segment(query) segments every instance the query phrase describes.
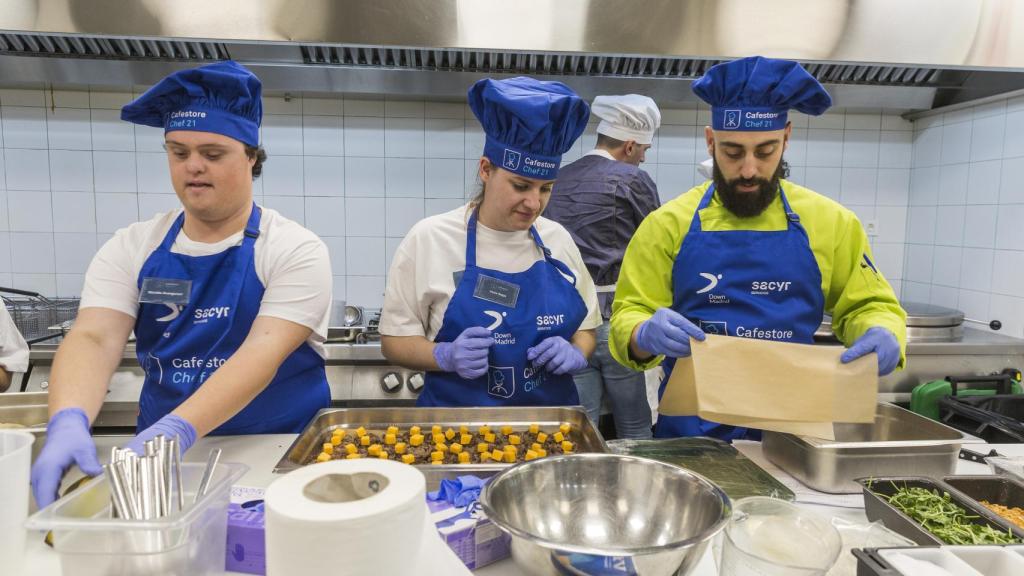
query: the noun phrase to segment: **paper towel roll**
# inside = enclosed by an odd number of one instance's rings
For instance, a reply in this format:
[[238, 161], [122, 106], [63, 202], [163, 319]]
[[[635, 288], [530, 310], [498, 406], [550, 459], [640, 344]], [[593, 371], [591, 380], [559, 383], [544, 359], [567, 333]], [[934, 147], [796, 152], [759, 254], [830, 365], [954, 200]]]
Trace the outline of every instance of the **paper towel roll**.
[[[450, 574], [469, 573], [442, 541], [429, 522], [425, 500], [425, 477], [414, 467], [392, 461], [373, 459], [358, 459], [326, 462], [301, 468], [274, 481], [265, 492], [267, 575], [379, 575]], [[435, 572], [439, 562], [445, 566], [445, 572]]]

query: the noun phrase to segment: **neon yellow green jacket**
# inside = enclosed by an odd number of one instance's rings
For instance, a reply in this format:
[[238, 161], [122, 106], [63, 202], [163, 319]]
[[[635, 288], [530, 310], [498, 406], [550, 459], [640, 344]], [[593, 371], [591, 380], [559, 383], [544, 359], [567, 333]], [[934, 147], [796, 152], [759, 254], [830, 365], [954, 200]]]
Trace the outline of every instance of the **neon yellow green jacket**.
[[[812, 250], [821, 272], [825, 311], [833, 315], [832, 326], [838, 338], [847, 346], [872, 327], [881, 326], [895, 334], [901, 345], [900, 368], [905, 364], [906, 313], [900, 306], [892, 288], [882, 274], [861, 265], [865, 254], [873, 262], [868, 239], [859, 221], [853, 212], [828, 198], [784, 179], [781, 186], [807, 232]], [[643, 362], [636, 362], [629, 353], [628, 346], [634, 328], [661, 307], [671, 307], [673, 298], [671, 274], [674, 262], [695, 210], [709, 185], [707, 181], [665, 204], [646, 218], [639, 227], [628, 245], [618, 279], [612, 311], [609, 345], [613, 357], [625, 366], [638, 370], [651, 368], [661, 361], [661, 356]], [[779, 197], [759, 216], [742, 220], [725, 209], [716, 195], [700, 215], [703, 230], [751, 230], [772, 231], [786, 229], [786, 217]]]

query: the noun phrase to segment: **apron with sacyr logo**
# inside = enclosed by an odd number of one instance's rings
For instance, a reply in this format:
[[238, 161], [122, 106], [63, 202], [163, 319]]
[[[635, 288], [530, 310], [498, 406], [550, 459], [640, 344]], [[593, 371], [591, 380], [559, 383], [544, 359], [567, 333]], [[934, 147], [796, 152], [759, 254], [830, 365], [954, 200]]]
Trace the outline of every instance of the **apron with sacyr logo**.
[[[700, 327], [705, 333], [810, 344], [821, 322], [824, 308], [820, 270], [799, 217], [791, 208], [780, 185], [779, 192], [787, 218], [787, 229], [775, 231], [730, 230], [726, 231], [703, 231], [699, 212], [710, 204], [715, 188], [713, 184], [707, 190], [693, 216], [690, 227], [682, 242], [672, 270], [673, 309]], [[655, 432], [656, 437], [709, 436], [727, 440], [742, 438], [759, 438], [759, 431], [719, 424], [693, 416], [659, 416]], [[659, 390], [659, 396], [663, 393], [675, 360], [667, 357], [664, 363], [665, 375]]]
[[[143, 430], [184, 402], [241, 346], [257, 316], [265, 289], [254, 269], [254, 244], [259, 235], [261, 209], [254, 205], [246, 226], [242, 243], [217, 254], [202, 256], [191, 256], [170, 252], [183, 225], [184, 214], [178, 216], [159, 246], [146, 260], [139, 275], [140, 304], [135, 326], [137, 357], [146, 374], [139, 404], [138, 430]], [[319, 409], [329, 406], [330, 396], [323, 360], [307, 343], [303, 343], [282, 363], [270, 384], [242, 410], [215, 430], [212, 434], [273, 433], [298, 433]], [[155, 280], [165, 285], [185, 284], [187, 296], [182, 303], [162, 303], [146, 285]]]
[[468, 327], [482, 326], [491, 330], [495, 342], [489, 350], [487, 374], [469, 381], [452, 372], [428, 371], [417, 406], [551, 405], [578, 405], [579, 399], [572, 375], [555, 375], [534, 366], [527, 359], [527, 350], [549, 337], [558, 336], [570, 341], [586, 316], [587, 307], [575, 287], [575, 276], [567, 266], [553, 257], [533, 226], [529, 232], [544, 256], [524, 272], [508, 273], [476, 266], [476, 243], [477, 217], [474, 211], [467, 224], [466, 268], [456, 282], [456, 289], [446, 309], [441, 328], [434, 342], [452, 342]]

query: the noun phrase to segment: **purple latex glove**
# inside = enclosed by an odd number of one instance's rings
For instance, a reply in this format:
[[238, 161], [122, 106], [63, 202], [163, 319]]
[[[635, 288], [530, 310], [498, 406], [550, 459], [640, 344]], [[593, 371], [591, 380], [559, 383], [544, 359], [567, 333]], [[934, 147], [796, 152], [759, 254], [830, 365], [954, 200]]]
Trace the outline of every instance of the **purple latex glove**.
[[488, 354], [490, 346], [494, 343], [491, 331], [483, 327], [470, 327], [465, 330], [452, 342], [437, 343], [433, 350], [433, 355], [440, 369], [447, 372], [455, 372], [461, 377], [467, 379], [474, 379], [482, 376], [486, 373], [488, 365]]
[[677, 358], [690, 356], [691, 352], [690, 345], [691, 338], [701, 341], [705, 340], [705, 333], [698, 327], [681, 315], [670, 308], [659, 308], [651, 318], [641, 323], [636, 335], [636, 343], [638, 347], [652, 354]]
[[877, 354], [878, 374], [882, 376], [889, 374], [897, 367], [901, 356], [900, 346], [896, 337], [888, 329], [876, 326], [869, 329], [848, 348], [841, 356], [841, 363], [847, 363], [873, 352]]
[[54, 414], [47, 426], [47, 436], [45, 445], [31, 468], [31, 484], [38, 507], [43, 508], [57, 499], [60, 482], [66, 470], [73, 464], [77, 464], [81, 471], [87, 475], [96, 476], [103, 472], [98, 460], [95, 445], [91, 437], [88, 419], [82, 408], [66, 408]]
[[145, 454], [145, 442], [162, 434], [169, 440], [179, 438], [181, 455], [185, 453], [194, 443], [196, 439], [196, 429], [184, 419], [174, 414], [168, 414], [135, 436], [125, 447], [131, 449], [141, 456]]
[[582, 352], [568, 341], [559, 336], [553, 336], [543, 340], [537, 345], [527, 350], [527, 359], [534, 363], [536, 367], [546, 367], [547, 371], [556, 374], [569, 374], [577, 372], [587, 367], [589, 363]]
[[454, 480], [442, 479], [438, 491], [427, 492], [427, 499], [431, 501], [445, 501], [454, 506], [461, 507], [467, 506], [478, 499], [486, 480], [472, 475], [464, 475]]

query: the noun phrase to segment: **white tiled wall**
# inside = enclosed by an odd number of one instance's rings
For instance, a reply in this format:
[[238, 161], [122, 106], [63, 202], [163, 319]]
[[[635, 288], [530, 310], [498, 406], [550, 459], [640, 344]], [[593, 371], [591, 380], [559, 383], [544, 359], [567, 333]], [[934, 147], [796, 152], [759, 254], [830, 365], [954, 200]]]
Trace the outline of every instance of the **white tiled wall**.
[[791, 180], [834, 199], [853, 210], [868, 228], [876, 264], [900, 295], [904, 273], [904, 244], [907, 232], [907, 219], [912, 152], [913, 125], [892, 112], [862, 111], [835, 111], [816, 118], [790, 113], [793, 128], [793, 138], [786, 156], [791, 168]]
[[[322, 237], [331, 251], [335, 297], [368, 306], [380, 306], [389, 261], [401, 238], [418, 219], [454, 208], [473, 192], [477, 162], [485, 140], [481, 128], [464, 103], [375, 99], [351, 96], [315, 97], [266, 96], [262, 140], [270, 156], [254, 189], [258, 201], [302, 223]], [[168, 177], [160, 130], [120, 122], [118, 109], [134, 96], [130, 89], [92, 88], [78, 90], [0, 89], [0, 283], [61, 296], [77, 295], [91, 255], [118, 228], [178, 205]], [[877, 111], [873, 113], [835, 113], [812, 119], [793, 113], [794, 138], [787, 156], [794, 180], [845, 203], [865, 219], [877, 221], [879, 235], [874, 238], [877, 263], [898, 288], [902, 277], [910, 177], [912, 124]], [[663, 109], [663, 124], [644, 167], [656, 181], [664, 201], [692, 187], [699, 179], [694, 165], [707, 157], [702, 128], [710, 121], [708, 109]], [[595, 144], [593, 123], [563, 161], [570, 163]]]
[[904, 296], [909, 300], [929, 302], [959, 308], [970, 318], [986, 321], [997, 319], [1003, 323], [1002, 333], [1024, 338], [1024, 182], [1024, 96], [919, 119], [914, 123], [912, 171], [904, 270]]

